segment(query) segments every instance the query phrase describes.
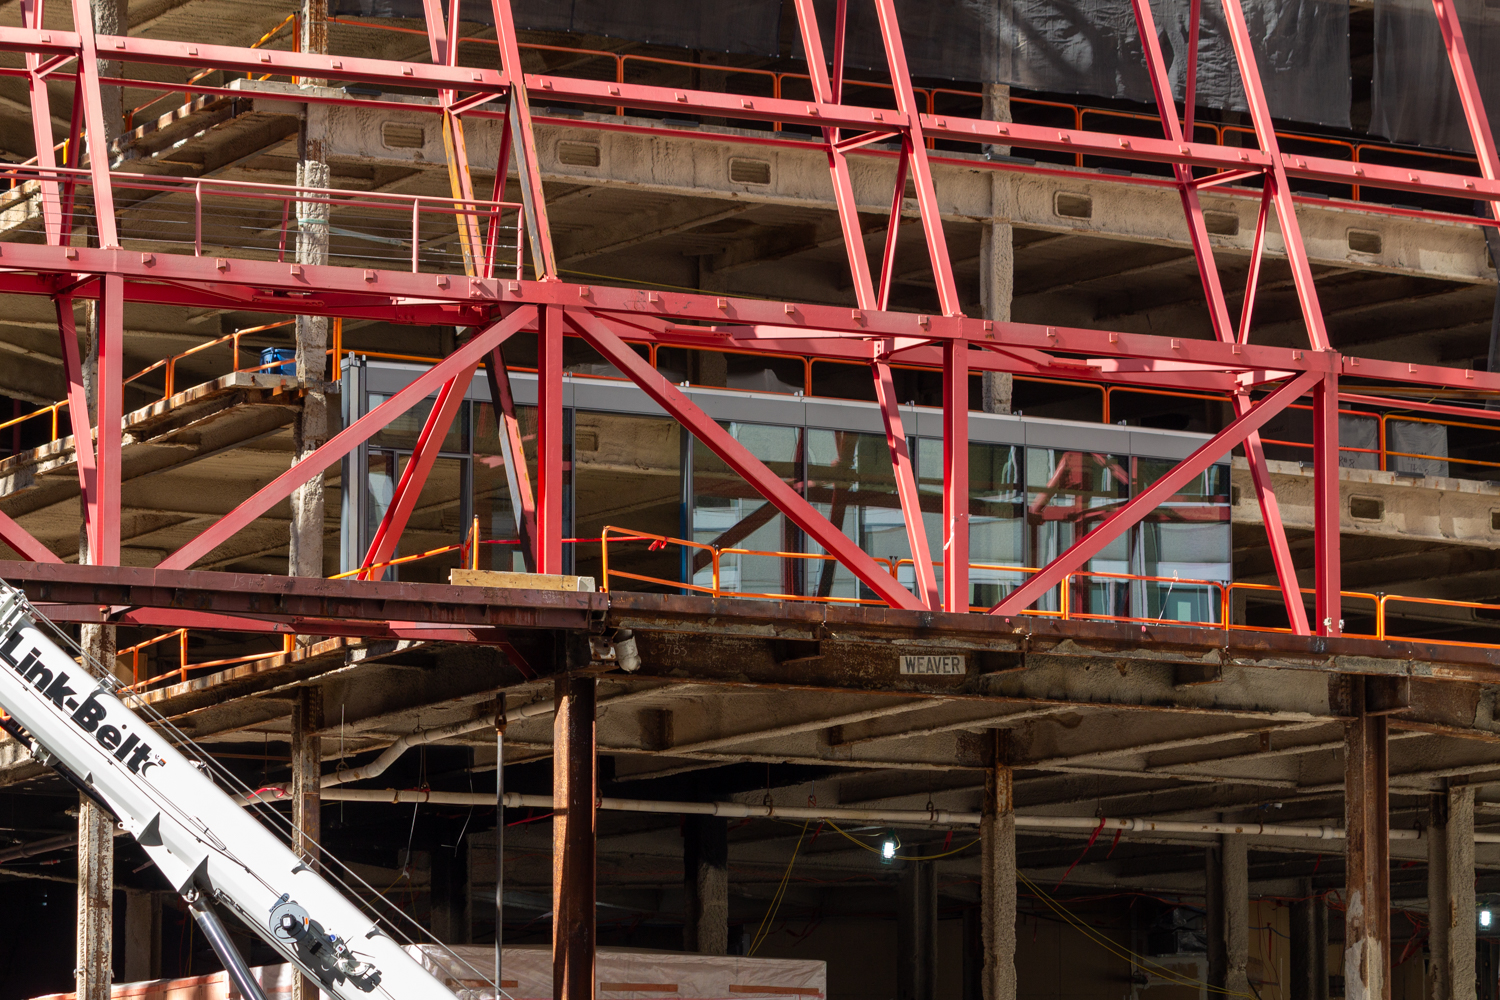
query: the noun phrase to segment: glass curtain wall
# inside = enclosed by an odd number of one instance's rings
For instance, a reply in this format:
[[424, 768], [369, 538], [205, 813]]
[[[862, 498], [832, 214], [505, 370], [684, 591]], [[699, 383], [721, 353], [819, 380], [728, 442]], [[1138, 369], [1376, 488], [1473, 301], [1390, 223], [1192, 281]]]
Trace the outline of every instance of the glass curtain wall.
[[[670, 418], [569, 408], [564, 410], [564, 525], [574, 541], [565, 546], [565, 571], [602, 578], [599, 536], [606, 526], [693, 541], [723, 550], [716, 580], [721, 593], [872, 601], [872, 593], [792, 524], [735, 472]], [[1004, 598], [1036, 568], [1056, 557], [1176, 464], [1170, 460], [972, 441], [968, 448], [971, 606], [986, 609]], [[1207, 470], [1093, 559], [1069, 584], [1069, 612], [1113, 618], [1217, 622], [1222, 614], [1222, 589], [1186, 580], [1231, 580], [1229, 467], [1219, 464]], [[720, 425], [870, 555], [887, 562], [903, 585], [914, 587], [915, 574], [888, 447], [883, 434], [724, 420]], [[398, 558], [464, 541], [478, 518], [480, 569], [525, 570], [495, 410], [488, 402], [470, 399], [459, 411], [401, 541]], [[711, 552], [661, 544], [611, 542], [611, 585], [620, 589], [670, 591], [714, 587], [716, 570]], [[433, 402], [426, 400], [371, 439], [366, 456], [366, 483], [359, 499], [369, 534], [381, 523]], [[942, 441], [911, 438], [924, 526], [941, 589]], [[389, 568], [384, 579], [445, 583], [461, 557], [455, 552]], [[536, 484], [536, 408], [522, 404], [516, 410], [529, 477]], [[1060, 587], [1037, 602], [1039, 611], [1060, 611]], [[389, 397], [370, 391], [368, 409]]]

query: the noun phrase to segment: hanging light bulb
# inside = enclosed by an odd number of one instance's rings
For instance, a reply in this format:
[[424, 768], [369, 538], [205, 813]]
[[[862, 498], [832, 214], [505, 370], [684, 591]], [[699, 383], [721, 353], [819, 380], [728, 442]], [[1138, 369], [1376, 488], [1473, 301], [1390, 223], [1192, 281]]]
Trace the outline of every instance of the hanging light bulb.
[[896, 841], [889, 837], [882, 842], [882, 858], [888, 861], [894, 859], [897, 847]]
[[1479, 923], [1481, 927], [1488, 928], [1492, 925], [1492, 912], [1488, 909], [1484, 909], [1479, 912]]

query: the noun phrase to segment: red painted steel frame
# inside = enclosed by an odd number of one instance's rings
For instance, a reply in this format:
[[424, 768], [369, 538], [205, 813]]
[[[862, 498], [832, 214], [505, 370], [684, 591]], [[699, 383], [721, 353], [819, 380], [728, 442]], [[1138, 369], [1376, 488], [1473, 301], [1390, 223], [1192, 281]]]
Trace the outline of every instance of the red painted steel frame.
[[[1116, 513], [1002, 603], [999, 610], [1019, 611], [1116, 534], [1237, 442], [1244, 444], [1294, 631], [1309, 629], [1256, 426], [1307, 389], [1314, 395], [1317, 541], [1313, 568], [1318, 632], [1339, 630], [1337, 382], [1342, 375], [1471, 390], [1500, 391], [1496, 374], [1342, 357], [1330, 347], [1287, 179], [1296, 177], [1500, 202], [1500, 165], [1452, 1], [1433, 0], [1484, 176], [1480, 178], [1280, 153], [1239, 0], [1222, 0], [1260, 149], [1226, 147], [1192, 140], [1199, 0], [1192, 0], [1185, 128], [1180, 124], [1148, 3], [1133, 0], [1165, 134], [1159, 139], [923, 114], [916, 103], [893, 0], [868, 0], [878, 18], [897, 108], [877, 109], [844, 103], [845, 0], [838, 0], [830, 75], [811, 0], [795, 0], [815, 97], [811, 102], [523, 73], [509, 0], [493, 0], [500, 70], [457, 66], [457, 33], [428, 2], [433, 65], [93, 34], [86, 0], [71, 0], [76, 31], [44, 31], [41, 0], [23, 0], [21, 28], [0, 28], [0, 50], [22, 52], [30, 99], [38, 158], [35, 166], [3, 169], [40, 189], [46, 245], [3, 244], [0, 292], [52, 296], [57, 303], [91, 552], [98, 563], [119, 563], [123, 312], [125, 301], [306, 315], [311, 291], [325, 315], [478, 329], [449, 357], [162, 562], [164, 568], [188, 568], [425, 396], [446, 385], [368, 559], [395, 551], [408, 504], [419, 494], [457, 389], [513, 332], [535, 331], [539, 341], [538, 477], [533, 537], [540, 572], [562, 569], [563, 505], [562, 329], [568, 323], [884, 600], [899, 607], [934, 606], [938, 589], [888, 364], [896, 360], [940, 366], [944, 377], [943, 605], [962, 610], [968, 601], [968, 375], [972, 370], [999, 370], [1126, 384], [1236, 391], [1236, 419], [1224, 433]], [[514, 154], [537, 283], [491, 278], [496, 224], [481, 244], [476, 216], [465, 240], [467, 277], [128, 252], [119, 248], [111, 174], [107, 166], [97, 56], [129, 64], [209, 67], [431, 90], [437, 104], [400, 107], [443, 114], [450, 130], [458, 199], [473, 199], [461, 128], [463, 116], [505, 119], [496, 201]], [[528, 95], [591, 106], [784, 122], [820, 130], [854, 284], [855, 309], [571, 284], [558, 281]], [[926, 147], [929, 138], [1171, 163], [1216, 338], [1205, 341], [970, 319], [961, 315]], [[665, 344], [839, 357], [871, 363], [915, 560], [919, 597], [910, 593], [619, 340], [623, 336]], [[1233, 326], [1196, 191], [1207, 184], [1258, 176], [1265, 190], [1239, 327]], [[1267, 223], [1274, 211], [1283, 234], [1309, 339], [1304, 351], [1252, 344], [1250, 323]], [[878, 279], [871, 272], [848, 163], [885, 136], [900, 142]], [[906, 179], [910, 176], [935, 284], [936, 315], [887, 312]], [[99, 300], [100, 342], [97, 444], [93, 446], [70, 312], [73, 297]], [[45, 75], [52, 82], [74, 81], [74, 110], [65, 165], [55, 164]], [[71, 246], [71, 205], [79, 185], [90, 185], [95, 244]], [[0, 538], [30, 560], [56, 561], [55, 555], [1, 514]], [[389, 103], [357, 96], [308, 95], [308, 99], [371, 108]], [[702, 134], [710, 140], [787, 145], [787, 139]], [[1247, 390], [1276, 385], [1268, 399], [1252, 405]], [[505, 419], [513, 452], [520, 453], [512, 412]], [[73, 75], [50, 72], [64, 58], [78, 63]]]

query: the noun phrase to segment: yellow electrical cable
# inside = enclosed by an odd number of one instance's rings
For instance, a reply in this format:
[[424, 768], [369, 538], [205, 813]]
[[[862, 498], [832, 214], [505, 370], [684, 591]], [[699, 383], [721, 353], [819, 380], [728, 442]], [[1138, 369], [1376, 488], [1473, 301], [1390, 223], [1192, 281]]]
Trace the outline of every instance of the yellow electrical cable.
[[1038, 886], [1018, 871], [1017, 878], [1062, 919], [1107, 951], [1143, 971], [1152, 973], [1172, 984], [1204, 989], [1213, 994], [1228, 997], [1239, 997], [1245, 1000], [1260, 1000], [1256, 995], [1219, 988], [1176, 972], [1135, 953], [1111, 940], [1084, 922], [1058, 903]]
[[747, 957], [752, 956], [769, 933], [769, 929], [784, 897], [791, 873], [807, 831], [810, 820], [806, 820], [804, 824], [787, 867], [780, 883], [747, 952]]
[[[928, 861], [953, 856], [966, 850], [980, 842], [980, 838], [976, 838], [967, 844], [942, 854], [918, 856], [905, 856], [895, 855], [889, 860]], [[839, 827], [830, 820], [825, 820], [833, 829], [858, 846], [871, 852], [883, 855], [882, 851], [859, 840]]]

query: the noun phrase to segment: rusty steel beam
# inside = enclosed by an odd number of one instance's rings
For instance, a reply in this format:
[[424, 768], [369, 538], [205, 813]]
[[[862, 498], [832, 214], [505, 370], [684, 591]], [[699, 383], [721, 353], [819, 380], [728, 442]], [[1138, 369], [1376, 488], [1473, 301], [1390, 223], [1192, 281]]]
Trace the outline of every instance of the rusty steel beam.
[[1345, 729], [1345, 825], [1347, 833], [1346, 864], [1344, 967], [1346, 1000], [1387, 1000], [1391, 997], [1389, 804], [1388, 716], [1377, 711], [1385, 678], [1342, 677], [1336, 699], [1351, 718]]
[[595, 945], [597, 750], [596, 713], [596, 682], [593, 676], [558, 676], [555, 687], [553, 775], [553, 994], [554, 1000], [593, 1000], [595, 993], [594, 958]]

